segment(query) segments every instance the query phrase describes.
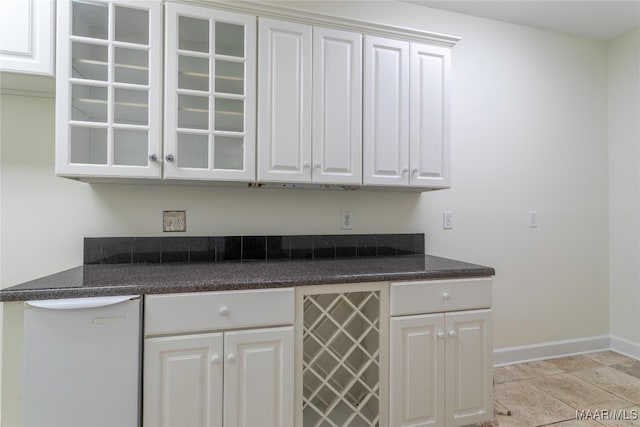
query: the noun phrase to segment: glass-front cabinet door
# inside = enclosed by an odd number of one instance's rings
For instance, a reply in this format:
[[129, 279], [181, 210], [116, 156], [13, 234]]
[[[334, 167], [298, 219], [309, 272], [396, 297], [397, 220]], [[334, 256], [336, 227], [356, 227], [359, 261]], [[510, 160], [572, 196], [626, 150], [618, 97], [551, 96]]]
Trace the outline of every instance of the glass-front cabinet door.
[[253, 181], [255, 177], [255, 97], [256, 17], [181, 4], [166, 3], [165, 50], [165, 113], [164, 146], [165, 178], [237, 181]]
[[161, 178], [161, 135], [162, 101], [161, 66], [162, 62], [161, 3], [154, 1], [58, 0], [56, 110], [56, 173], [63, 176], [78, 177], [140, 177]]

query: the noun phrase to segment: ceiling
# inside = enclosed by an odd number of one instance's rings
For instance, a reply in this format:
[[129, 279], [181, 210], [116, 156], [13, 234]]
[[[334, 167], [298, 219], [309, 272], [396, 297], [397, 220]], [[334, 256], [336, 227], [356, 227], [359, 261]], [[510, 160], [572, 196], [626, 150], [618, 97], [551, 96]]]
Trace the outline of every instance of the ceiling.
[[612, 40], [629, 30], [640, 27], [640, 0], [615, 1], [611, 0], [535, 0], [497, 0], [493, 1], [479, 0], [474, 1], [442, 0], [438, 1], [422, 0], [408, 0], [407, 2], [422, 6], [429, 7], [532, 27], [545, 30], [561, 32], [603, 41]]

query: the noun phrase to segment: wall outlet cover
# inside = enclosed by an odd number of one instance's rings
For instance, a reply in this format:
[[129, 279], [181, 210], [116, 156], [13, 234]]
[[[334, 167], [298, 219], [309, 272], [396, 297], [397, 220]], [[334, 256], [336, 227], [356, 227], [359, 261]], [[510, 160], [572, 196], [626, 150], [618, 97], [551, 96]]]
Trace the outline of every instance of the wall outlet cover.
[[451, 211], [444, 211], [442, 215], [443, 215], [443, 229], [453, 229], [454, 215], [455, 214]]
[[182, 210], [180, 211], [163, 211], [163, 232], [186, 232], [186, 211]]
[[352, 230], [353, 228], [353, 216], [352, 211], [343, 210], [340, 214], [340, 229], [345, 230]]

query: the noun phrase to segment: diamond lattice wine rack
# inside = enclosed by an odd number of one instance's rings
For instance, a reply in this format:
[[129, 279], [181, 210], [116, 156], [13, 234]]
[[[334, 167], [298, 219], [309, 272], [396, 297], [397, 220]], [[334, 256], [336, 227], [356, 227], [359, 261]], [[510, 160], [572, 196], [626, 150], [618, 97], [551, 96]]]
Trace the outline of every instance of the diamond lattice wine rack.
[[298, 298], [298, 309], [303, 325], [299, 345], [302, 360], [299, 385], [302, 396], [301, 412], [298, 416], [304, 427], [347, 426], [377, 426], [385, 424], [386, 409], [387, 354], [380, 349], [387, 348], [379, 343], [386, 338], [388, 317], [383, 300], [387, 298], [386, 289], [376, 285], [350, 285], [325, 287], [333, 292], [318, 293], [318, 287], [306, 287]]

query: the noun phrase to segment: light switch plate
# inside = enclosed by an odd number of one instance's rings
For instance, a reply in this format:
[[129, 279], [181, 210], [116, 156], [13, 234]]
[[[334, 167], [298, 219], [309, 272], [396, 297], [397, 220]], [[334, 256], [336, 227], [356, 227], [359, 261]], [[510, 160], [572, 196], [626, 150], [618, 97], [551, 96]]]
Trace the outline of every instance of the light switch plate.
[[186, 211], [182, 210], [180, 211], [163, 211], [163, 232], [186, 232]]
[[443, 229], [453, 229], [454, 215], [452, 211], [444, 211], [443, 214]]

